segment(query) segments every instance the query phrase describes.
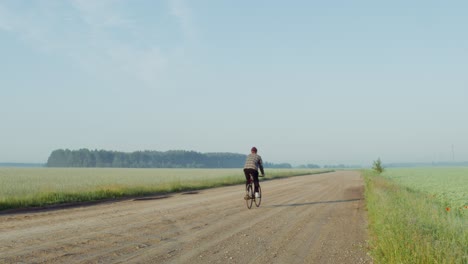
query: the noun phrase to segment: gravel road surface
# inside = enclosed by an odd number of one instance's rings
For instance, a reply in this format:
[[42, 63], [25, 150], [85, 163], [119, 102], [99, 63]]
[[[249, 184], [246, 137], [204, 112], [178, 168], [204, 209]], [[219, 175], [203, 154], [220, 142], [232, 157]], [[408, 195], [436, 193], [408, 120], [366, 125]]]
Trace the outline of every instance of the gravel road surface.
[[[357, 171], [340, 171], [330, 173], [289, 178], [261, 182], [263, 196], [262, 205], [248, 210], [243, 199], [244, 191], [243, 185], [232, 186], [178, 194], [122, 200], [91, 205], [31, 211], [0, 213], [0, 263], [288, 263], [373, 263], [366, 253], [367, 227], [363, 196], [363, 180]], [[239, 177], [244, 177], [240, 171]]]

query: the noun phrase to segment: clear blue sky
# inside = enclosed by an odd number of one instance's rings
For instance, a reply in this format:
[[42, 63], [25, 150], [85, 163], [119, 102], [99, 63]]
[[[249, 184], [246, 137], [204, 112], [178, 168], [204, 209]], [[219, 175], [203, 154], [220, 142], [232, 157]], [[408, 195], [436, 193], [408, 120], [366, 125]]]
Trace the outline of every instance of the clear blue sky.
[[468, 161], [468, 1], [191, 1], [163, 1], [141, 0], [127, 1], [55, 0], [0, 0], [0, 162], [45, 162], [52, 150], [59, 148], [84, 148], [122, 151], [183, 149], [204, 152], [224, 152], [247, 153], [254, 144], [265, 160], [272, 162], [369, 165], [379, 156], [383, 162], [427, 162], [452, 160], [452, 144], [457, 161]]

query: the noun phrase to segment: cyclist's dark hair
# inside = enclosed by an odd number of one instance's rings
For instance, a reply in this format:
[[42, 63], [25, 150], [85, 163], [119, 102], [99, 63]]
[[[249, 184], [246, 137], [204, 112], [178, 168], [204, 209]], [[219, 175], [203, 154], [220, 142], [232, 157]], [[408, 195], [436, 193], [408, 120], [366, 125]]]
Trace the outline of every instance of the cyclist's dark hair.
[[257, 153], [257, 148], [256, 147], [252, 147], [251, 150], [253, 152]]

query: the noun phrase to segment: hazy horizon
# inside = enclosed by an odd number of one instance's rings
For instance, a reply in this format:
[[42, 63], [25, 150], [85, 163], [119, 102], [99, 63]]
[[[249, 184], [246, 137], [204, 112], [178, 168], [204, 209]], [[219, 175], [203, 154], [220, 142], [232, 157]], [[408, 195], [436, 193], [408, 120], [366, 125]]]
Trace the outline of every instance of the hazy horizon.
[[[407, 161], [385, 162], [382, 164], [387, 165], [395, 165], [399, 164], [403, 165], [405, 164], [409, 165], [422, 164], [456, 164], [467, 163], [468, 161], [464, 160], [456, 161], [452, 157], [452, 160], [448, 160], [444, 161], [443, 160], [437, 161]], [[373, 163], [377, 158], [367, 163], [336, 163], [330, 162], [332, 163], [328, 163], [308, 162], [310, 161], [302, 162], [286, 162], [294, 166], [298, 166], [312, 164], [322, 166], [333, 166], [335, 165], [354, 166], [371, 167]], [[7, 164], [26, 165], [33, 165], [31, 164], [39, 165], [43, 165], [47, 164], [47, 160], [40, 162], [8, 162], [0, 161], [0, 166]], [[205, 154], [208, 153], [217, 153], [215, 152], [201, 152], [194, 150], [173, 149], [175, 150], [166, 150], [160, 152], [171, 151], [193, 151]], [[279, 163], [283, 163], [286, 161], [277, 161], [265, 160], [265, 162]], [[119, 152], [130, 153], [134, 151], [124, 151], [108, 150], [104, 151], [114, 151]], [[138, 151], [160, 151], [158, 150], [135, 150]], [[227, 153], [242, 154], [249, 154], [247, 153], [239, 153], [229, 152]], [[89, 149], [92, 150], [104, 150], [102, 149]], [[80, 150], [78, 149], [69, 149], [72, 150]]]
[[5, 0], [0, 2], [0, 81], [2, 122], [0, 140], [0, 162], [45, 163], [52, 150], [85, 148], [130, 152], [144, 150], [191, 150], [199, 152], [230, 152], [247, 154], [252, 146], [256, 146], [264, 160], [275, 163], [286, 162], [293, 164], [353, 164], [367, 166], [380, 157], [383, 163], [468, 161], [468, 73], [468, 37], [466, 33], [468, 2], [410, 1], [375, 2], [371, 1], [336, 2], [310, 1], [277, 2], [269, 1], [131, 1], [111, 0], [23, 1]]

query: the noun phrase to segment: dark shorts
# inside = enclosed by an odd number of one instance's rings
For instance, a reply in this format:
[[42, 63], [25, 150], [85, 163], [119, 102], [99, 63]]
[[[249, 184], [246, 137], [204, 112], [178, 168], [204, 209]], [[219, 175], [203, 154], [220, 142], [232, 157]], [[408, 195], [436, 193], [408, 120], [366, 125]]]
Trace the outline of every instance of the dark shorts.
[[244, 169], [244, 173], [246, 178], [246, 185], [247, 185], [250, 178], [250, 175], [252, 175], [254, 180], [255, 192], [258, 192], [259, 182], [258, 174], [259, 176], [258, 170], [252, 169]]

